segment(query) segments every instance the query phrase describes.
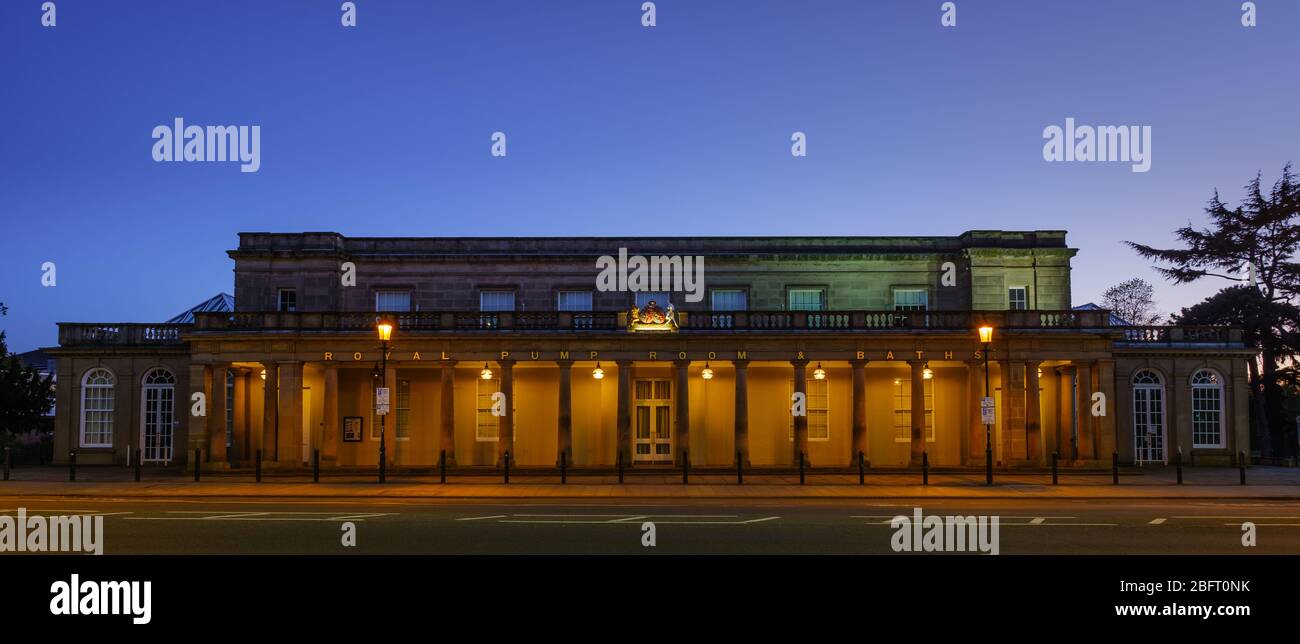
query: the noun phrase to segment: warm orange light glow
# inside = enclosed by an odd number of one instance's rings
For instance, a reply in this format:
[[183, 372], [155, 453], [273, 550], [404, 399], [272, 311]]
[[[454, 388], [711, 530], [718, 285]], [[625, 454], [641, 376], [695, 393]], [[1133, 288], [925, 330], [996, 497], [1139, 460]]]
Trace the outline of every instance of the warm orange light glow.
[[706, 365], [703, 369], [701, 373], [701, 377], [706, 380], [712, 379], [714, 375], [713, 371], [706, 361]]
[[598, 362], [592, 373], [592, 377], [598, 380], [603, 379], [605, 373]]
[[480, 373], [480, 378], [484, 380], [491, 380], [493, 377], [493, 373], [488, 366], [486, 362], [483, 368]]
[[823, 380], [826, 378], [826, 374], [825, 370], [821, 367], [820, 363], [818, 363], [813, 373], [814, 379], [819, 380]]
[[390, 341], [393, 329], [393, 324], [389, 321], [385, 319], [381, 319], [377, 322], [376, 327], [379, 337], [382, 342], [386, 342]]
[[979, 333], [980, 341], [985, 344], [991, 343], [993, 335], [993, 327], [987, 325], [979, 327], [978, 331]]

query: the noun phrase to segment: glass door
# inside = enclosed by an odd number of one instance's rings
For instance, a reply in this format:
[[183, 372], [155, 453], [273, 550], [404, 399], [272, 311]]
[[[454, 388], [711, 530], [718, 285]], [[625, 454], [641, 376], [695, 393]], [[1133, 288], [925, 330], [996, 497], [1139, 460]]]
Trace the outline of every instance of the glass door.
[[633, 461], [649, 463], [672, 463], [671, 426], [672, 424], [671, 380], [649, 380], [636, 380], [635, 387], [635, 417]]

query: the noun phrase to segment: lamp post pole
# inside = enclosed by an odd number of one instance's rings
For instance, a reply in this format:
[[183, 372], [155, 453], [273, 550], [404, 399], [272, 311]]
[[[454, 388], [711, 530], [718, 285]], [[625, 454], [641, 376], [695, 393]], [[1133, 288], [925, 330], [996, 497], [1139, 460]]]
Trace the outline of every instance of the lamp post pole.
[[[991, 441], [991, 425], [985, 422], [986, 436], [986, 484], [991, 485], [993, 481], [992, 452]], [[985, 397], [986, 399], [990, 397], [989, 367], [989, 344], [985, 342], [984, 347]]]
[[[386, 483], [386, 413], [380, 415], [381, 430], [379, 448], [379, 483]], [[381, 363], [380, 382], [383, 387], [387, 388], [386, 371], [386, 358], [388, 351], [388, 342], [385, 340], [381, 342]]]

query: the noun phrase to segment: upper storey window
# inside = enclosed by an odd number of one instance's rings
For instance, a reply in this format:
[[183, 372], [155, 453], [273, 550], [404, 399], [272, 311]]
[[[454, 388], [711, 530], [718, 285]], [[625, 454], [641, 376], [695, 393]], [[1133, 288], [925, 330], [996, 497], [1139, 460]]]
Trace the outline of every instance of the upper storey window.
[[407, 312], [411, 311], [411, 295], [409, 291], [401, 290], [382, 290], [375, 293], [375, 310], [385, 312]]
[[894, 310], [899, 311], [924, 311], [928, 310], [928, 292], [923, 289], [897, 289], [893, 291], [894, 306]]
[[1027, 288], [1022, 286], [1008, 288], [1008, 308], [1012, 310], [1027, 310]]
[[571, 290], [567, 291], [559, 291], [557, 295], [557, 310], [569, 312], [583, 312], [592, 310], [593, 303], [591, 291], [583, 290]]
[[743, 289], [715, 289], [711, 291], [711, 309], [717, 311], [742, 311], [747, 309], [747, 292]]
[[515, 311], [515, 293], [512, 291], [480, 291], [480, 311], [488, 312]]
[[282, 288], [278, 290], [278, 299], [277, 310], [280, 312], [296, 312], [296, 290], [291, 288]]
[[820, 288], [792, 288], [788, 290], [788, 309], [792, 311], [819, 311], [825, 309], [825, 290]]

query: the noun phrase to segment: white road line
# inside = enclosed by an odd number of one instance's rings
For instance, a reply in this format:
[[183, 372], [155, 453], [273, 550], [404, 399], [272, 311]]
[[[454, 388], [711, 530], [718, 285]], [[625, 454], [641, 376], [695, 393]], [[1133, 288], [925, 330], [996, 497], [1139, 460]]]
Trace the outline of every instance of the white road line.
[[1033, 519], [1028, 523], [1035, 525], [1043, 524], [1045, 520], [1045, 518], [1041, 517], [1037, 517]]
[[458, 521], [473, 521], [489, 519], [495, 519], [506, 518], [508, 515], [489, 515], [491, 516], [468, 517], [461, 518], [455, 519]]
[[1156, 518], [1151, 520], [1148, 525], [1159, 525], [1165, 523], [1166, 519], [1164, 518]]
[[1186, 515], [1182, 516], [1173, 516], [1174, 519], [1234, 519], [1247, 521], [1282, 519], [1300, 519], [1300, 516], [1244, 516], [1208, 515]]
[[[1250, 522], [1257, 526], [1276, 527], [1300, 527], [1300, 523], [1264, 523]], [[1225, 523], [1224, 526], [1239, 527], [1243, 524], [1240, 523]]]

